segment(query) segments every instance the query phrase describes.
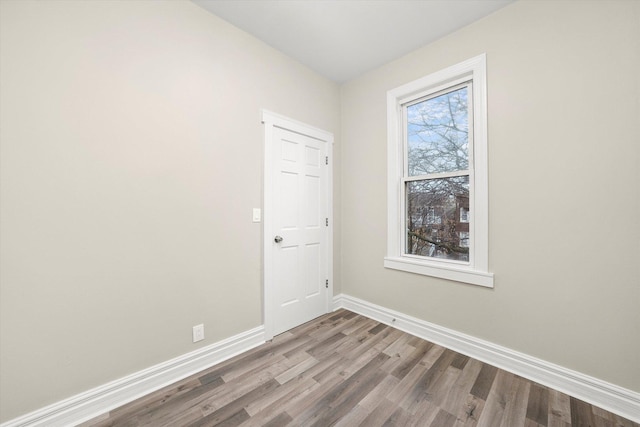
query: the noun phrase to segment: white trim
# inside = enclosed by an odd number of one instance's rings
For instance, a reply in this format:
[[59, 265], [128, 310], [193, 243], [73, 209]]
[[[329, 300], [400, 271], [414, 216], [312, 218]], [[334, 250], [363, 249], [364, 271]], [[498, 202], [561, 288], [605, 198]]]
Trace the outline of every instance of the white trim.
[[[486, 55], [482, 54], [475, 57], [396, 88], [387, 92], [387, 129], [388, 133], [387, 166], [387, 255], [384, 262], [384, 267], [413, 273], [426, 275], [493, 288], [494, 279], [488, 268], [488, 210], [487, 97], [486, 74]], [[467, 266], [457, 266], [444, 260], [432, 259], [417, 260], [403, 255], [404, 227], [403, 220], [405, 208], [403, 197], [403, 182], [414, 177], [404, 178], [404, 147], [403, 129], [399, 123], [402, 116], [402, 105], [412, 100], [469, 80], [473, 81], [471, 86], [473, 103], [473, 126], [472, 149], [469, 154], [470, 205], [473, 219], [470, 224], [470, 258]]]
[[87, 391], [1, 424], [0, 427], [22, 427], [45, 426], [50, 427], [75, 425], [93, 419], [114, 409], [204, 370], [264, 343], [264, 327], [260, 326], [208, 346], [151, 367]]
[[261, 121], [264, 125], [264, 145], [263, 206], [263, 320], [265, 331], [265, 340], [273, 339], [274, 333], [272, 307], [275, 307], [271, 283], [272, 275], [273, 251], [272, 239], [273, 233], [271, 221], [273, 192], [271, 176], [274, 169], [273, 160], [271, 155], [273, 148], [273, 128], [277, 127], [291, 131], [326, 142], [328, 162], [327, 168], [327, 211], [326, 216], [329, 222], [327, 229], [327, 278], [330, 282], [326, 293], [325, 312], [329, 312], [331, 308], [331, 295], [333, 295], [333, 233], [334, 227], [333, 222], [333, 153], [334, 135], [329, 132], [263, 109], [261, 113]]
[[265, 124], [269, 123], [277, 127], [295, 132], [333, 144], [334, 140], [333, 134], [329, 132], [304, 123], [270, 111], [265, 109], [261, 110], [261, 122]]
[[640, 423], [640, 393], [635, 392], [598, 379], [496, 344], [446, 328], [425, 321], [345, 294], [334, 296], [334, 310], [342, 308], [352, 311], [416, 336], [458, 352], [552, 388], [638, 423]]
[[274, 168], [271, 152], [273, 151], [273, 130], [275, 117], [263, 110], [261, 119], [264, 126], [264, 149], [263, 158], [264, 160], [263, 181], [263, 269], [262, 273], [263, 285], [263, 322], [265, 329], [265, 340], [271, 340], [274, 335], [274, 321], [271, 319], [272, 313], [269, 308], [274, 306], [274, 302], [272, 280], [273, 275], [272, 271], [273, 257], [271, 238], [274, 234], [272, 228], [272, 203], [274, 190], [270, 175]]
[[493, 274], [482, 271], [475, 270], [463, 265], [457, 265], [452, 262], [445, 264], [445, 262], [435, 265], [431, 265], [429, 261], [418, 260], [410, 257], [384, 257], [384, 268], [399, 270], [412, 273], [425, 275], [491, 288], [493, 288], [494, 278]]

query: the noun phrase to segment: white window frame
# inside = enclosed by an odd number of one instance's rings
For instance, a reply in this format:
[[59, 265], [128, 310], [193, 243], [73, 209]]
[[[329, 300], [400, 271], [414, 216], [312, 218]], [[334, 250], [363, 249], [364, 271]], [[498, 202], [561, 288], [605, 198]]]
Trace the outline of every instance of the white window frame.
[[[388, 91], [387, 97], [388, 141], [388, 210], [387, 255], [384, 259], [384, 267], [419, 274], [493, 288], [494, 276], [488, 270], [488, 183], [486, 55], [483, 54]], [[407, 254], [404, 246], [405, 222], [404, 180], [405, 162], [405, 136], [403, 106], [418, 99], [457, 85], [466, 81], [472, 81], [473, 129], [472, 142], [469, 146], [469, 175], [470, 245], [469, 262], [453, 261]]]

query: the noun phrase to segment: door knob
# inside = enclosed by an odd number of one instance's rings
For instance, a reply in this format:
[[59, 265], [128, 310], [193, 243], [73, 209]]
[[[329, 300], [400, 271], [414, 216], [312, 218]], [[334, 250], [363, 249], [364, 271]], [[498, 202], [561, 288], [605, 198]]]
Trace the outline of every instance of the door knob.
[[283, 241], [283, 238], [281, 236], [277, 235], [276, 237], [275, 235], [274, 241], [277, 243], [279, 243]]

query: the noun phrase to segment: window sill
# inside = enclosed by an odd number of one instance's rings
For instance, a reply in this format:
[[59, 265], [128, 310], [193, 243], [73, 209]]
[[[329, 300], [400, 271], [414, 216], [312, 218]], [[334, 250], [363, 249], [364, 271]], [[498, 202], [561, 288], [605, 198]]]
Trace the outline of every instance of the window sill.
[[476, 270], [470, 268], [451, 265], [434, 265], [433, 263], [399, 257], [385, 257], [384, 262], [384, 267], [397, 270], [440, 278], [481, 286], [491, 288], [494, 286], [494, 277], [493, 273]]

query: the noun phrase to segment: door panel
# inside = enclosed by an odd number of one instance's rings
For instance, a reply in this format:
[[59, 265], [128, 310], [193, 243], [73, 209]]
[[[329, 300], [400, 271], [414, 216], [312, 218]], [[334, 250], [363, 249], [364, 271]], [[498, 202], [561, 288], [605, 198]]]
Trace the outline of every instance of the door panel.
[[[328, 216], [328, 168], [323, 160], [327, 154], [327, 142], [303, 134], [274, 126], [271, 143], [272, 149], [272, 160], [273, 170], [269, 178], [273, 180], [270, 193], [273, 199], [270, 204], [273, 208], [269, 227], [274, 235], [264, 237], [272, 240], [271, 256], [267, 258], [271, 259], [270, 277], [265, 277], [265, 285], [270, 284], [272, 326], [274, 335], [285, 331], [315, 318], [327, 312], [328, 304], [326, 282], [328, 278], [328, 228], [325, 220]], [[274, 242], [275, 235], [283, 237], [281, 242]]]

